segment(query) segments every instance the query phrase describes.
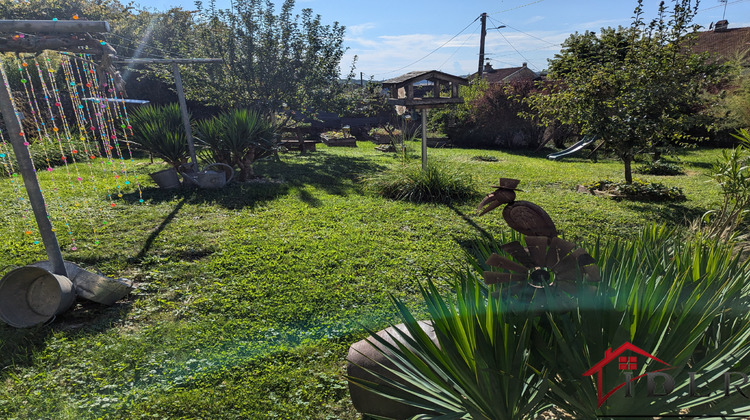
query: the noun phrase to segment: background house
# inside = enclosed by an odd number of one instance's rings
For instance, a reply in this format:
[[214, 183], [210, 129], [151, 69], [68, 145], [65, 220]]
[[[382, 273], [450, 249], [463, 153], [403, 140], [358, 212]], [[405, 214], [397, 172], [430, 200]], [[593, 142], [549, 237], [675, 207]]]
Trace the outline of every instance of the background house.
[[[522, 67], [512, 67], [508, 68], [494, 69], [488, 61], [484, 66], [483, 71], [482, 78], [491, 84], [496, 83], [506, 83], [519, 80], [536, 80], [540, 78], [539, 74], [528, 68], [526, 63], [522, 63]], [[476, 77], [478, 73], [474, 73], [471, 77]]]
[[730, 28], [727, 20], [720, 20], [707, 31], [699, 32], [692, 50], [697, 53], [707, 52], [716, 56], [717, 61], [724, 62], [740, 58], [745, 65], [750, 65], [750, 37], [750, 27]]

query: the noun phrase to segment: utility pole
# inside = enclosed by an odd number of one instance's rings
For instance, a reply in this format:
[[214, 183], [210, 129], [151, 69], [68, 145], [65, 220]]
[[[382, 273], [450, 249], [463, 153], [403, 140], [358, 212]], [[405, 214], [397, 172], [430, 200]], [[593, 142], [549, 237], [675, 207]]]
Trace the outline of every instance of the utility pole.
[[483, 69], [485, 50], [486, 27], [487, 13], [482, 13], [481, 18], [481, 24], [480, 47], [479, 53], [478, 74], [478, 78], [481, 79], [483, 74]]

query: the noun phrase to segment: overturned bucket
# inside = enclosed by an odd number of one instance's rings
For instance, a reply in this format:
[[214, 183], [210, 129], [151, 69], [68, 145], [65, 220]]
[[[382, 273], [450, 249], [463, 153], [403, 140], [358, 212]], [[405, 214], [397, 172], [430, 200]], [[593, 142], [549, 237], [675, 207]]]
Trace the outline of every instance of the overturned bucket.
[[64, 276], [58, 275], [39, 267], [27, 266], [12, 270], [0, 279], [0, 319], [10, 325], [19, 328], [30, 327], [48, 321], [54, 316], [67, 310], [75, 300], [75, 294], [71, 280]]

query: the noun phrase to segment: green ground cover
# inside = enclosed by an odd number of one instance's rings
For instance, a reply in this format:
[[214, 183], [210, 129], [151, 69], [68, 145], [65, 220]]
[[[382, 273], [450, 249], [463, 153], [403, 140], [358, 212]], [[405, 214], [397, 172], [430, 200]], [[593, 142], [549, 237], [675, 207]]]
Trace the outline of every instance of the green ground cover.
[[[377, 330], [394, 317], [388, 294], [396, 295], [420, 313], [418, 284], [430, 278], [439, 284], [461, 263], [463, 252], [481, 239], [511, 232], [498, 213], [477, 217], [473, 211], [479, 199], [451, 205], [419, 204], [392, 201], [366, 194], [360, 180], [401, 162], [392, 156], [375, 151], [370, 143], [360, 143], [357, 149], [320, 147], [314, 154], [281, 154], [281, 161], [260, 161], [256, 171], [275, 182], [236, 184], [214, 191], [158, 191], [145, 175], [161, 166], [142, 159], [131, 166], [145, 185], [142, 204], [134, 191], [125, 191], [107, 211], [109, 224], [98, 234], [99, 244], [87, 233], [78, 234], [78, 251], [63, 250], [65, 258], [111, 275], [135, 280], [140, 288], [128, 298], [109, 308], [81, 301], [49, 325], [19, 330], [0, 324], [0, 418], [320, 418], [358, 418], [349, 401], [343, 370], [348, 345], [364, 336], [363, 324]], [[687, 175], [671, 177], [641, 175], [642, 179], [682, 188], [688, 200], [674, 204], [617, 201], [574, 192], [577, 185], [603, 179], [622, 179], [622, 166], [618, 161], [571, 159], [561, 162], [547, 161], [542, 154], [430, 148], [430, 160], [471, 172], [481, 192], [491, 192], [498, 176], [522, 179], [517, 199], [533, 201], [545, 208], [566, 238], [577, 241], [603, 236], [631, 237], [648, 223], [684, 224], [714, 207], [719, 200], [719, 188], [707, 175], [720, 150], [690, 150], [679, 155]], [[8, 179], [0, 179], [3, 230], [0, 234], [0, 250], [8, 267], [46, 259], [42, 248], [24, 237], [18, 197]], [[83, 211], [72, 194], [52, 203], [67, 208], [70, 215]], [[472, 160], [479, 153], [497, 158], [497, 162]], [[85, 232], [86, 216], [70, 223]], [[53, 187], [45, 173], [42, 187]]]

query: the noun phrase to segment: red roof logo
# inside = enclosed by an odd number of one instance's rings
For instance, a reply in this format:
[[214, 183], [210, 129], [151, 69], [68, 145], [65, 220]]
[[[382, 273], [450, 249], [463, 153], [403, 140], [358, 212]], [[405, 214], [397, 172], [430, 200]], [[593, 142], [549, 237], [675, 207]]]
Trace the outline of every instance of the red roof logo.
[[[609, 364], [616, 364], [619, 370], [626, 371], [638, 371], [638, 355], [642, 356], [660, 363], [667, 367], [652, 372], [658, 372], [671, 369], [672, 366], [634, 345], [628, 342], [626, 342], [614, 351], [610, 348], [606, 350], [604, 358], [587, 371], [583, 373], [583, 376], [590, 376], [597, 375], [598, 405], [598, 409], [615, 392], [627, 384], [627, 381], [620, 384], [604, 394], [603, 387], [603, 374], [602, 369]], [[647, 373], [638, 376], [632, 377], [631, 382], [647, 375]], [[631, 352], [636, 355], [622, 355], [626, 352]]]

